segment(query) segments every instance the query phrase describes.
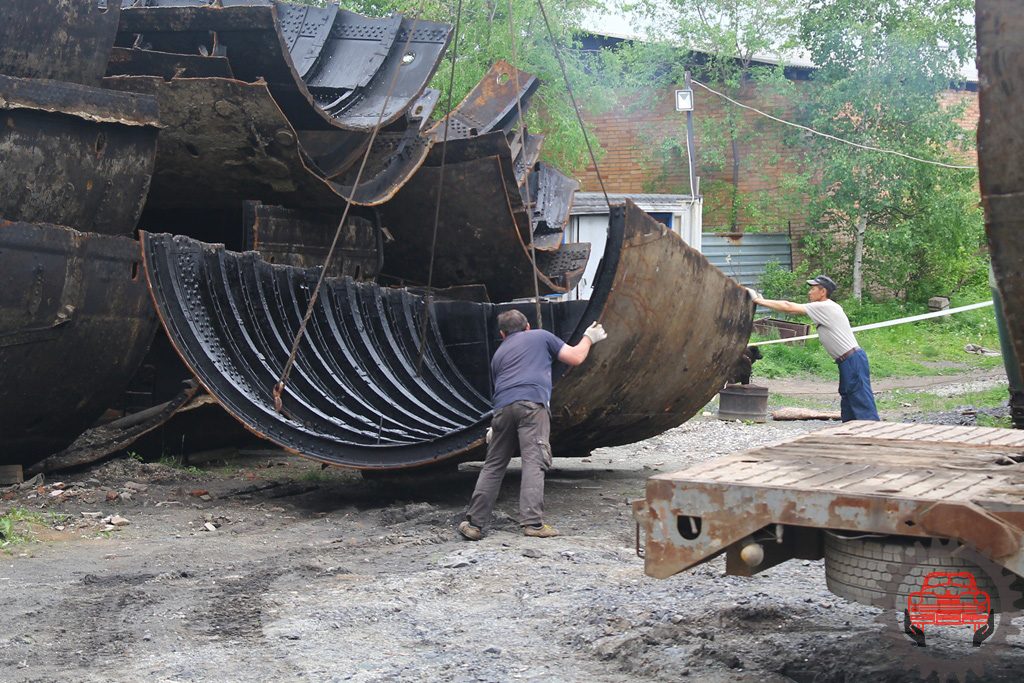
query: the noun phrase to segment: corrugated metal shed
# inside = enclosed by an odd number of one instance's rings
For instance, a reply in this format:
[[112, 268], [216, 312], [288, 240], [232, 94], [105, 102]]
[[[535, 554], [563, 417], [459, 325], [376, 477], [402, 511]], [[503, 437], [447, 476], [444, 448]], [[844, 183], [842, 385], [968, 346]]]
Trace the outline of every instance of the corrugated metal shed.
[[792, 268], [792, 255], [789, 235], [784, 233], [757, 233], [737, 234], [709, 233], [705, 232], [702, 236], [702, 252], [711, 263], [744, 286], [757, 287], [769, 261], [775, 261], [788, 270]]

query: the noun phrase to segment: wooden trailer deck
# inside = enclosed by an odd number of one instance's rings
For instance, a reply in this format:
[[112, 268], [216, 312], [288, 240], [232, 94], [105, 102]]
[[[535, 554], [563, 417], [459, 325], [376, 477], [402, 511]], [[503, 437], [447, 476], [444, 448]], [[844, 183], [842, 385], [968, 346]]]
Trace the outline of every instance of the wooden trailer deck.
[[[729, 573], [751, 574], [793, 557], [820, 558], [822, 530], [923, 537], [954, 538], [970, 543], [1016, 574], [1024, 576], [1024, 430], [856, 421], [802, 435], [776, 444], [743, 451], [674, 473], [648, 478], [645, 498], [634, 503], [634, 517], [645, 533], [645, 573], [664, 578], [727, 551]], [[756, 536], [774, 539], [764, 545], [765, 561], [753, 568], [740, 560], [739, 550]]]

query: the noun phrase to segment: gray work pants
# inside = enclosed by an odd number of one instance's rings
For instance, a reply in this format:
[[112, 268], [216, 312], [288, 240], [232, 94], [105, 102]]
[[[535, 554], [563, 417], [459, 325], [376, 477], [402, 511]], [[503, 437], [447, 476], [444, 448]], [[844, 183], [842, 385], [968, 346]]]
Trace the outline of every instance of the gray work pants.
[[481, 527], [490, 521], [492, 511], [497, 499], [505, 472], [511, 459], [519, 452], [522, 460], [522, 473], [519, 508], [521, 526], [542, 523], [544, 502], [544, 473], [551, 467], [552, 459], [549, 441], [551, 420], [544, 404], [527, 401], [518, 401], [498, 409], [492, 419], [492, 437], [488, 447], [485, 462], [478, 477], [467, 515], [471, 524]]

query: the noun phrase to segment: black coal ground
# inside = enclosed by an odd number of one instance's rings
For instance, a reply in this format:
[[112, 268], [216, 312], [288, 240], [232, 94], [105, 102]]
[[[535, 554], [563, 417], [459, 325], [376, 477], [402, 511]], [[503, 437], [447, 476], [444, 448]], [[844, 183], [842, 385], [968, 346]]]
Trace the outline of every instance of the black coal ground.
[[[5, 489], [3, 506], [42, 514], [52, 541], [7, 546], [0, 558], [0, 681], [234, 681], [449, 681], [453, 682], [580, 681], [603, 683], [634, 681], [898, 682], [922, 680], [876, 619], [880, 610], [847, 602], [827, 592], [822, 562], [791, 561], [751, 578], [726, 576], [721, 558], [662, 581], [644, 575], [627, 501], [640, 497], [648, 475], [678, 470], [708, 457], [789, 437], [823, 424], [745, 425], [701, 418], [641, 444], [600, 450], [584, 461], [558, 461], [547, 482], [547, 519], [564, 533], [555, 539], [525, 539], [514, 522], [519, 472], [513, 467], [506, 481], [493, 527], [480, 543], [464, 542], [455, 531], [476, 477], [472, 467], [432, 480], [367, 481], [276, 452], [253, 453], [203, 474], [122, 459], [65, 476], [59, 490], [52, 479], [33, 489]], [[1019, 681], [1024, 659], [1019, 636], [1002, 647], [983, 645], [997, 664], [969, 680]], [[81, 512], [121, 515], [131, 524], [108, 532]]]

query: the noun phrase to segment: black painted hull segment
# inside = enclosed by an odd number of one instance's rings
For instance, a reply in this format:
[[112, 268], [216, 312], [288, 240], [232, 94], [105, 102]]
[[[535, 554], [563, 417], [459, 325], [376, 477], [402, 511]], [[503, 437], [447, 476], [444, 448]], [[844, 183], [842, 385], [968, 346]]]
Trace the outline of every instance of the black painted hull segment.
[[283, 412], [275, 413], [272, 390], [285, 364], [319, 271], [266, 264], [253, 252], [235, 253], [186, 238], [142, 233], [142, 248], [147, 278], [163, 324], [178, 352], [211, 394], [251, 431], [303, 456], [332, 464], [367, 469], [421, 466], [463, 453], [481, 442], [491, 405], [454, 371], [435, 324], [428, 325], [422, 372], [417, 372], [425, 302], [422, 296], [343, 278], [326, 280], [302, 341], [283, 398]]

